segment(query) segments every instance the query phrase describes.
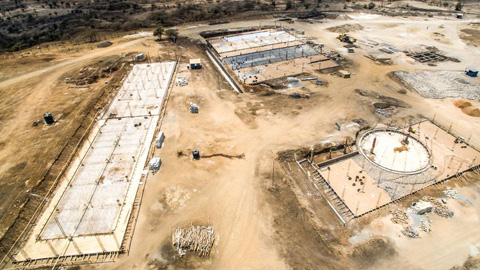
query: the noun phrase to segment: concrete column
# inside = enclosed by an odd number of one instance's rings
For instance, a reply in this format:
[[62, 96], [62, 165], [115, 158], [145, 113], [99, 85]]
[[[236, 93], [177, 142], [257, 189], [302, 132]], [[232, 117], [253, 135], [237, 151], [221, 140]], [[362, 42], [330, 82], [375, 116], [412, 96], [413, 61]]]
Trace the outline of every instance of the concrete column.
[[76, 251], [77, 251], [78, 255], [81, 255], [82, 253], [78, 246], [72, 237], [70, 240]]
[[54, 255], [56, 257], [60, 256], [59, 255], [58, 251], [57, 253], [54, 247], [51, 242], [51, 240], [47, 240], [47, 244]]
[[113, 232], [112, 236], [114, 240], [118, 250], [119, 248], [120, 250], [120, 244], [116, 236], [115, 232]]
[[102, 242], [101, 241], [101, 240], [99, 236], [95, 236], [96, 239], [99, 245], [103, 252], [105, 252], [106, 251]]
[[30, 256], [26, 253], [24, 249], [20, 249], [20, 252], [22, 255], [26, 260], [30, 259]]

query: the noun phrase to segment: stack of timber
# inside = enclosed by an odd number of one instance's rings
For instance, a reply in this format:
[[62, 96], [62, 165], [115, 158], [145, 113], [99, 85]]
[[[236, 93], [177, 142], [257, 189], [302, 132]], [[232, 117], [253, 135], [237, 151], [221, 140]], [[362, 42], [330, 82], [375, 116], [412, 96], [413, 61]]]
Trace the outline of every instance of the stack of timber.
[[173, 233], [172, 238], [172, 242], [173, 248], [177, 251], [180, 256], [184, 256], [188, 251], [197, 253], [201, 257], [210, 255], [211, 249], [214, 243], [215, 239], [214, 229], [210, 226], [193, 226], [193, 223], [190, 227], [186, 228], [181, 228], [177, 227]]

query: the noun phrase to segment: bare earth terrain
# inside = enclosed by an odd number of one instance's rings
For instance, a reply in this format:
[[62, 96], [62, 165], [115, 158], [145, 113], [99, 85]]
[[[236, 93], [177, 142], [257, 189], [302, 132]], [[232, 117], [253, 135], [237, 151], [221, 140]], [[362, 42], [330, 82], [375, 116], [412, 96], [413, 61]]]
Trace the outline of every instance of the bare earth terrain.
[[[324, 51], [336, 51], [346, 58], [344, 68], [353, 75], [347, 80], [334, 74], [314, 73], [327, 84], [320, 86], [306, 80], [310, 98], [294, 98], [258, 87], [252, 87], [252, 93], [236, 94], [206, 56], [199, 33], [205, 30], [274, 24], [274, 19], [269, 19], [220, 25], [180, 28], [181, 39], [175, 44], [166, 41], [158, 42], [151, 36], [128, 39], [118, 38], [107, 48], [83, 48], [74, 53], [65, 53], [1, 60], [5, 65], [0, 68], [0, 116], [2, 120], [0, 139], [0, 195], [3, 199], [0, 206], [0, 232], [4, 237], [0, 251], [2, 255], [16, 239], [15, 234], [6, 230], [15, 222], [22, 205], [29, 207], [17, 220], [14, 232], [20, 232], [46, 192], [55, 182], [55, 177], [96, 115], [117, 89], [133, 55], [141, 51], [153, 61], [180, 60], [176, 76], [185, 76], [189, 82], [187, 86], [173, 85], [164, 116], [160, 121], [160, 129], [166, 137], [163, 147], [153, 154], [162, 158], [162, 166], [158, 173], [148, 175], [130, 250], [112, 263], [81, 266], [86, 269], [450, 269], [476, 263], [480, 242], [478, 223], [480, 208], [479, 176], [472, 172], [438, 186], [431, 186], [398, 203], [342, 225], [322, 197], [317, 194], [295, 163], [276, 158], [278, 152], [290, 149], [309, 148], [321, 142], [342, 142], [347, 138], [354, 139], [357, 130], [345, 128], [360, 119], [365, 126], [388, 125], [404, 125], [406, 120], [431, 119], [460, 136], [468, 138], [471, 145], [480, 149], [479, 118], [467, 114], [453, 103], [461, 98], [432, 99], [424, 97], [392, 75], [393, 71], [448, 71], [462, 72], [467, 65], [479, 65], [480, 51], [463, 38], [464, 29], [475, 29], [471, 23], [475, 21], [438, 18], [390, 17], [360, 13], [351, 15], [348, 21], [330, 20], [320, 23], [295, 22], [291, 27], [305, 30], [305, 37], [326, 45]], [[404, 209], [424, 195], [442, 198], [447, 185], [469, 198], [472, 204], [466, 204], [454, 199], [447, 199], [447, 205], [456, 215], [448, 219], [431, 214], [432, 233], [410, 240], [401, 233], [402, 227], [391, 222], [390, 209]], [[189, 255], [180, 258], [171, 248], [171, 234], [175, 228], [192, 224], [213, 225], [218, 237], [214, 244], [211, 256], [206, 258]], [[107, 76], [83, 88], [63, 82], [85, 67], [106, 63], [127, 63]], [[446, 61], [428, 65], [417, 62], [400, 51], [419, 51], [428, 46], [435, 47], [444, 55], [461, 62]], [[339, 27], [347, 23], [362, 25], [348, 32], [358, 40], [354, 53], [350, 53], [328, 28]], [[385, 66], [364, 56], [379, 53], [382, 47], [394, 47], [399, 51], [388, 55], [392, 63]], [[31, 126], [47, 110], [60, 120], [53, 126]], [[373, 103], [392, 103], [395, 110], [388, 116], [377, 114]], [[186, 69], [191, 58], [200, 58], [204, 67], [200, 70]], [[189, 113], [189, 102], [199, 105], [199, 114]], [[211, 157], [192, 160], [192, 150], [199, 150], [201, 155]], [[55, 163], [67, 143], [69, 152]], [[468, 82], [478, 87], [480, 80], [474, 77]], [[469, 100], [471, 106], [480, 107], [479, 100]], [[58, 168], [43, 178], [52, 164]], [[31, 65], [17, 64], [17, 61], [31, 61]], [[335, 122], [343, 127], [339, 132], [335, 127]], [[14, 73], [7, 66], [15, 67]]]

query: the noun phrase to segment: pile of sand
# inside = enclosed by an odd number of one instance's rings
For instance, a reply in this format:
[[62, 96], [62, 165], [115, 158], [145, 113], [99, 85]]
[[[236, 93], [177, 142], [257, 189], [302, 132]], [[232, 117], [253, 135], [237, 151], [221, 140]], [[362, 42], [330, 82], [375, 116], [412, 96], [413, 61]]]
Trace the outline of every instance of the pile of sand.
[[458, 100], [453, 102], [454, 105], [462, 110], [462, 112], [470, 116], [476, 117], [480, 117], [480, 109], [472, 105], [471, 102], [470, 102], [466, 100]]
[[470, 116], [476, 117], [480, 117], [480, 109], [472, 106], [468, 106], [470, 107], [466, 107], [462, 109], [462, 112]]
[[457, 107], [461, 109], [472, 106], [472, 105], [469, 101], [465, 100], [455, 100], [453, 104]]
[[328, 28], [327, 29], [328, 31], [338, 33], [347, 33], [351, 31], [363, 30], [364, 28], [364, 27], [358, 24], [343, 24], [345, 25], [336, 26]]

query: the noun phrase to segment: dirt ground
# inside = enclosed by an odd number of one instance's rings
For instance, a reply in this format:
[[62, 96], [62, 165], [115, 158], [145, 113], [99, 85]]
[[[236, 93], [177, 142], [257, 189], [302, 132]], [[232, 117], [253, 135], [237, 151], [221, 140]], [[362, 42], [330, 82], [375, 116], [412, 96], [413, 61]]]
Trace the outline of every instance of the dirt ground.
[[[459, 58], [460, 63], [441, 63], [436, 66], [419, 64], [402, 54], [395, 54], [393, 65], [378, 65], [363, 55], [377, 49], [361, 45], [354, 54], [344, 54], [353, 65], [348, 68], [353, 78], [345, 79], [329, 74], [318, 74], [319, 78], [328, 82], [327, 86], [308, 85], [312, 92], [309, 99], [293, 99], [286, 95], [257, 93], [237, 94], [232, 91], [208, 59], [200, 46], [181, 39], [176, 45], [158, 44], [150, 36], [115, 44], [110, 47], [83, 52], [64, 60], [58, 58], [58, 63], [3, 80], [2, 104], [9, 104], [11, 110], [1, 114], [3, 119], [9, 119], [3, 127], [2, 172], [10, 170], [29, 170], [33, 161], [41, 158], [43, 168], [53, 161], [55, 154], [50, 151], [48, 156], [37, 155], [25, 164], [20, 164], [39, 147], [38, 153], [50, 149], [33, 138], [40, 136], [50, 138], [50, 144], [68, 138], [67, 127], [74, 129], [75, 119], [71, 112], [56, 125], [43, 130], [43, 126], [33, 128], [30, 124], [46, 110], [62, 112], [61, 105], [82, 115], [81, 106], [87, 106], [88, 100], [83, 94], [93, 94], [91, 90], [71, 94], [61, 83], [65, 72], [81, 68], [104, 57], [108, 57], [128, 52], [144, 52], [165, 59], [177, 53], [182, 59], [178, 75], [188, 77], [188, 86], [174, 86], [161, 127], [166, 136], [164, 147], [155, 152], [163, 161], [160, 172], [148, 177], [138, 221], [129, 254], [119, 257], [115, 263], [84, 266], [85, 269], [398, 269], [446, 269], [476, 262], [469, 247], [480, 244], [477, 220], [480, 203], [476, 175], [469, 175], [471, 183], [465, 183], [461, 190], [475, 202], [470, 208], [455, 207], [457, 214], [453, 219], [435, 219], [435, 233], [422, 239], [409, 240], [399, 235], [400, 231], [387, 217], [388, 211], [380, 211], [342, 226], [323, 200], [317, 196], [306, 183], [298, 169], [287, 170], [288, 165], [275, 160], [278, 151], [312, 146], [325, 141], [342, 141], [346, 137], [354, 138], [355, 133], [347, 129], [336, 130], [334, 124], [346, 125], [359, 118], [372, 127], [379, 123], [402, 124], [406, 119], [431, 118], [465, 138], [471, 137], [470, 143], [480, 149], [479, 120], [462, 112], [453, 103], [454, 99], [432, 100], [423, 98], [392, 79], [390, 73], [399, 69], [461, 70], [480, 54], [476, 48], [466, 44], [459, 36], [468, 21], [456, 21], [439, 18], [391, 18], [357, 14], [347, 23], [361, 25], [364, 29], [352, 30], [349, 34], [360, 40], [372, 39], [395, 44], [400, 49], [418, 45], [435, 46], [452, 57]], [[170, 244], [173, 228], [191, 224], [213, 225], [218, 236], [210, 257], [202, 260], [192, 255], [180, 258], [173, 253]], [[295, 23], [294, 27], [304, 29], [307, 37], [325, 44], [326, 49], [343, 52], [343, 44], [334, 38], [337, 34], [324, 29], [344, 25], [345, 21], [328, 21], [321, 24]], [[223, 25], [180, 28], [180, 33], [196, 42], [200, 31], [232, 27], [258, 25], [260, 20]], [[374, 104], [381, 102], [396, 106], [395, 112], [390, 118], [376, 114]], [[244, 154], [243, 158], [228, 159], [221, 155], [194, 161], [191, 157], [192, 150], [199, 150], [201, 155], [221, 154], [235, 156]], [[189, 58], [202, 58], [203, 70], [186, 70]], [[37, 181], [37, 176], [28, 181], [17, 181], [17, 194]], [[433, 31], [440, 33], [450, 40], [449, 45], [434, 39]], [[189, 114], [188, 102], [195, 102], [200, 108], [198, 114]], [[362, 241], [352, 242], [349, 238], [363, 232], [369, 236]], [[377, 94], [359, 95], [358, 89]], [[262, 24], [274, 24], [271, 20], [262, 20]], [[45, 133], [24, 132], [26, 129]], [[58, 137], [59, 131], [67, 134]]]

